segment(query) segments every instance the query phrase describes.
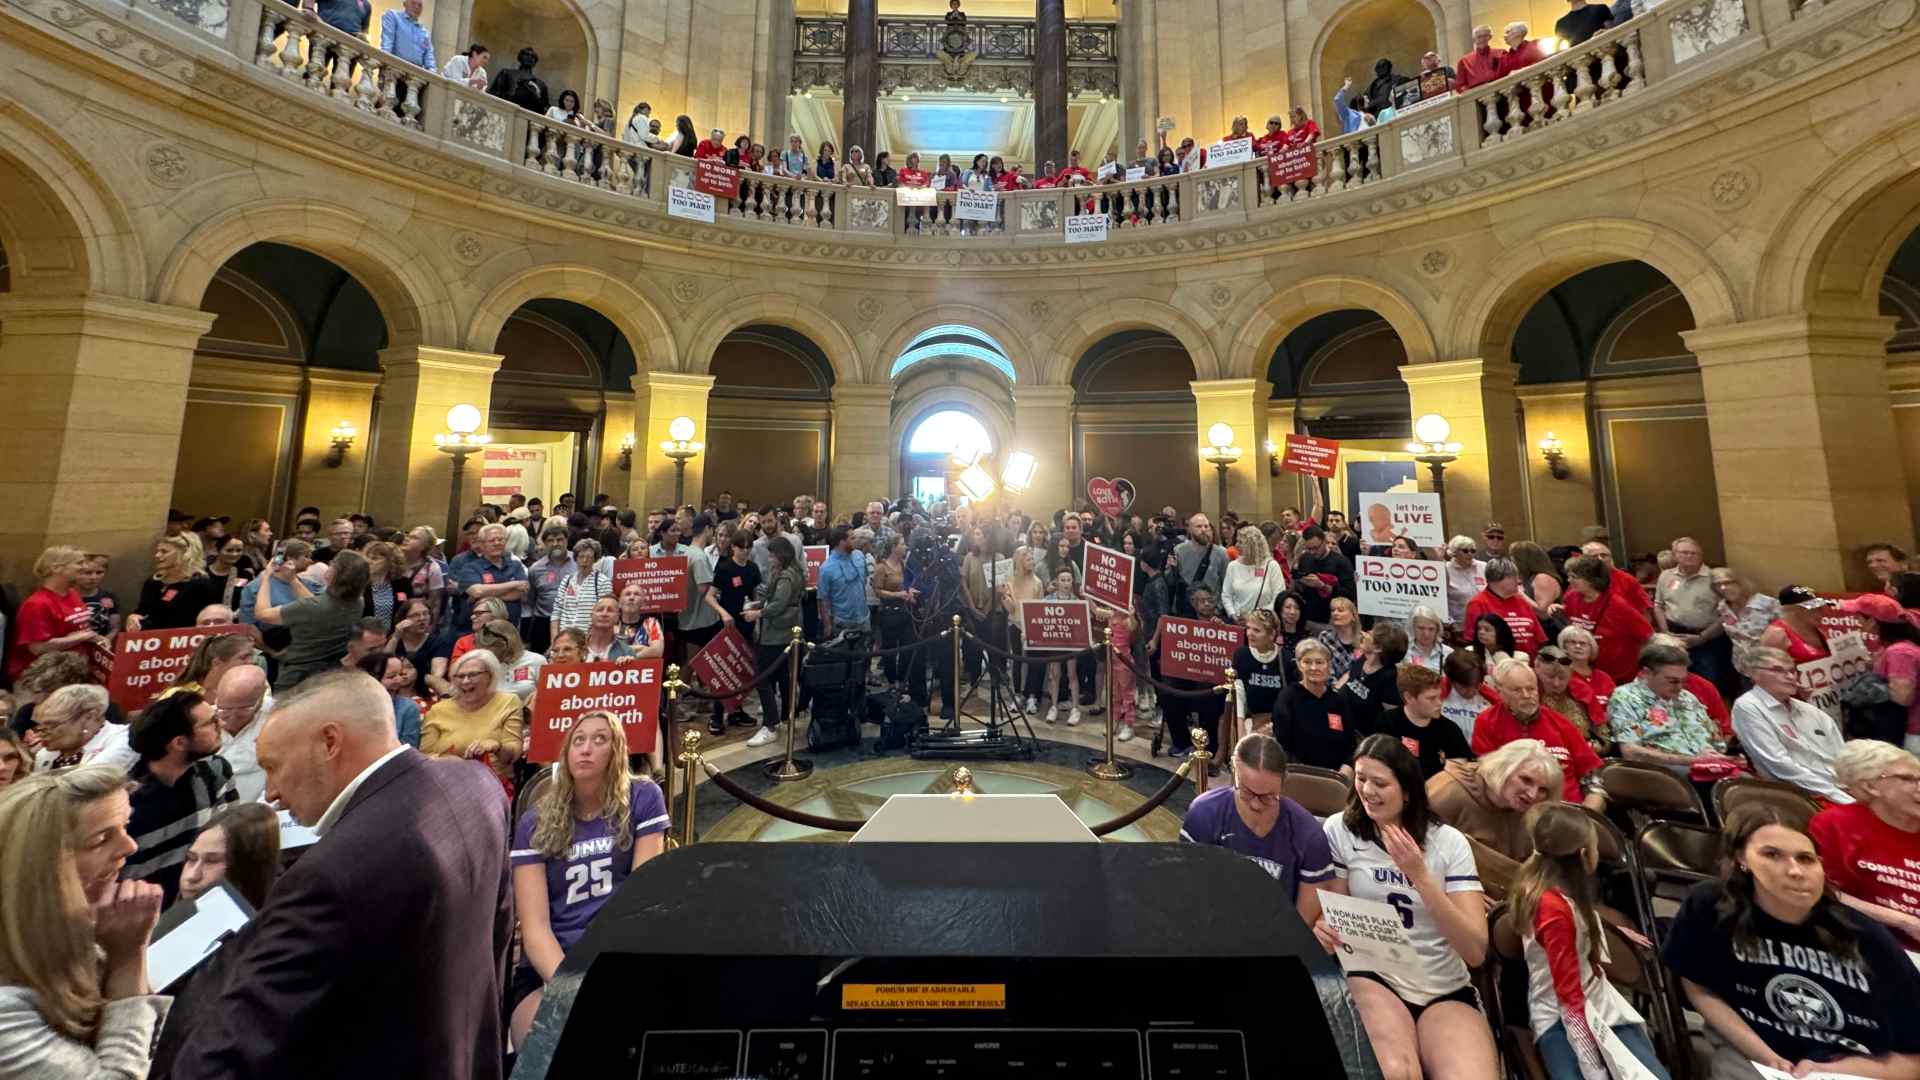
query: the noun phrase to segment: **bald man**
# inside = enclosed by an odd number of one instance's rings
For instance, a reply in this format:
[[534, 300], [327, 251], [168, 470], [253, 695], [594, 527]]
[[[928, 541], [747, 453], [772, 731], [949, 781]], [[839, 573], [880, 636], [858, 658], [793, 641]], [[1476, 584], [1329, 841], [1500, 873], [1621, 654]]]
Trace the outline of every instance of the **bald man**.
[[221, 679], [211, 699], [215, 717], [221, 727], [221, 755], [233, 768], [233, 779], [240, 802], [260, 802], [265, 790], [267, 778], [257, 758], [257, 742], [266, 716], [271, 712], [273, 704], [265, 671], [249, 664], [232, 668]]
[[355, 670], [313, 675], [281, 699], [260, 732], [257, 747], [268, 793], [322, 836], [280, 879], [230, 965], [223, 989], [181, 1048], [171, 1074], [176, 1080], [272, 1077], [282, 1080], [364, 1075], [501, 1080], [504, 1047], [499, 1005], [512, 923], [505, 796], [498, 781], [477, 762], [425, 757], [397, 741], [390, 697], [376, 680]]

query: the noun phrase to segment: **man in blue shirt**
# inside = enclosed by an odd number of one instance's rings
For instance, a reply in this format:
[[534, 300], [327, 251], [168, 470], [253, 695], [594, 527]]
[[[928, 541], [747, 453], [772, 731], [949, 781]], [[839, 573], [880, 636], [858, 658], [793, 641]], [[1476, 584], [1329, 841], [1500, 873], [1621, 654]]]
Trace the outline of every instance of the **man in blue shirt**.
[[408, 63], [431, 72], [438, 71], [430, 32], [419, 22], [423, 7], [423, 0], [404, 0], [402, 10], [388, 10], [381, 19], [381, 49]]
[[364, 37], [367, 26], [371, 19], [372, 9], [370, 0], [308, 0], [305, 9], [314, 13], [323, 22], [332, 27], [355, 37]]
[[844, 630], [858, 636], [868, 634], [870, 627], [870, 611], [866, 597], [867, 566], [864, 557], [854, 550], [852, 528], [836, 524], [829, 533], [830, 552], [818, 578], [818, 594], [824, 634], [829, 637]]
[[488, 597], [501, 599], [507, 607], [507, 619], [518, 626], [522, 604], [530, 589], [526, 566], [506, 552], [507, 528], [497, 523], [482, 526], [478, 532], [474, 546], [450, 561], [446, 573], [448, 586], [455, 599], [452, 625], [463, 628], [470, 624], [473, 602]]

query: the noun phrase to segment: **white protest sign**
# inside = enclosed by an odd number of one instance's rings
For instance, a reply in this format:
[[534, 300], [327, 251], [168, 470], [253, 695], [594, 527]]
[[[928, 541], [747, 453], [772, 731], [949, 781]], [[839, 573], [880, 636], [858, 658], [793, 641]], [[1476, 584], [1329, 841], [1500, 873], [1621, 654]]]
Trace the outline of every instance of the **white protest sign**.
[[1437, 613], [1444, 613], [1447, 609], [1445, 564], [1440, 562], [1360, 555], [1357, 561], [1355, 579], [1358, 609], [1361, 614], [1407, 620], [1415, 607], [1424, 606]]
[[668, 211], [670, 216], [685, 218], [711, 223], [715, 221], [715, 201], [713, 196], [686, 188], [669, 187]]
[[935, 206], [936, 198], [934, 189], [930, 187], [901, 187], [895, 189], [896, 204], [900, 206]]
[[1250, 163], [1253, 158], [1252, 139], [1248, 137], [1213, 144], [1208, 149], [1206, 157], [1206, 167], [1211, 168], [1219, 166]]
[[1442, 548], [1446, 542], [1438, 494], [1417, 492], [1362, 492], [1359, 497], [1360, 513], [1355, 523], [1363, 546], [1390, 546], [1396, 535], [1405, 535], [1421, 548]]
[[1103, 241], [1108, 238], [1109, 218], [1103, 214], [1082, 214], [1066, 217], [1064, 224], [1064, 237], [1066, 243], [1079, 243]]
[[1796, 676], [1804, 700], [1825, 712], [1838, 723], [1842, 718], [1841, 689], [1859, 674], [1872, 670], [1873, 659], [1860, 634], [1850, 634], [1830, 640], [1831, 655], [1796, 665]]
[[956, 194], [954, 217], [959, 220], [993, 222], [997, 217], [997, 196], [995, 192], [964, 189]]
[[1393, 975], [1416, 985], [1422, 977], [1420, 962], [1407, 936], [1401, 913], [1390, 904], [1323, 891], [1318, 893], [1327, 922], [1339, 934], [1340, 946], [1336, 954], [1344, 972], [1367, 971], [1384, 976]]
[[1139, 181], [1146, 178], [1147, 169], [1144, 167], [1131, 167], [1126, 170], [1124, 178], [1127, 182]]
[[1096, 172], [1096, 179], [1106, 181], [1119, 174], [1121, 167], [1118, 161], [1104, 163], [1099, 166]]

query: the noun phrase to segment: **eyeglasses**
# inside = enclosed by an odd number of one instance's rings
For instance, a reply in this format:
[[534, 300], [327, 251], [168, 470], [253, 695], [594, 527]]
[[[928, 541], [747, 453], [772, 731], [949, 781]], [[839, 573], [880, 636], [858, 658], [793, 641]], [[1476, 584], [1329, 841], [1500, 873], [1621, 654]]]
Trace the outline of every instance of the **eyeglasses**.
[[1876, 781], [1887, 780], [1914, 786], [1920, 786], [1920, 774], [1908, 773], [1888, 773], [1875, 777]]
[[1542, 655], [1537, 658], [1540, 662], [1559, 665], [1560, 666], [1570, 667], [1573, 661], [1570, 657], [1564, 655], [1558, 656], [1550, 656]]
[[230, 707], [214, 706], [211, 713], [216, 717], [248, 715], [257, 712], [261, 704], [257, 702], [250, 705]]
[[1278, 792], [1267, 794], [1256, 793], [1236, 784], [1235, 789], [1254, 808], [1265, 808], [1277, 806], [1284, 794]]

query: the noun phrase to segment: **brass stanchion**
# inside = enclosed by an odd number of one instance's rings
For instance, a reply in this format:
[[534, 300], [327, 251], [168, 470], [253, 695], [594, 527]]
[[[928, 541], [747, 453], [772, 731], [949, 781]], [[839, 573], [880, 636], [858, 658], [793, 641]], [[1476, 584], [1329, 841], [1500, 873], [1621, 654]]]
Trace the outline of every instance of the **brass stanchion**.
[[1195, 763], [1193, 773], [1196, 796], [1205, 792], [1208, 785], [1212, 755], [1208, 749], [1209, 737], [1203, 728], [1196, 727], [1189, 730], [1193, 748], [1188, 759]]
[[790, 782], [807, 778], [814, 769], [814, 763], [809, 760], [796, 760], [793, 755], [797, 728], [797, 701], [799, 685], [799, 672], [804, 644], [802, 627], [796, 626], [791, 629], [790, 643], [787, 652], [789, 694], [786, 721], [785, 751], [782, 760], [769, 763], [763, 768], [767, 775], [777, 782]]
[[[663, 685], [667, 696], [667, 705], [661, 720], [661, 738], [660, 771], [664, 805], [670, 808], [674, 805], [675, 787], [674, 778], [678, 761], [676, 749], [677, 703], [680, 693], [687, 685], [680, 677], [680, 665], [670, 664], [666, 669], [666, 678]], [[679, 845], [670, 829], [663, 843], [666, 850]]]
[[1238, 744], [1240, 713], [1240, 697], [1237, 691], [1237, 674], [1230, 666], [1224, 669], [1224, 681], [1220, 689], [1226, 694], [1226, 702], [1222, 715], [1219, 746], [1224, 751], [1229, 751]]
[[950, 774], [951, 784], [951, 793], [961, 795], [971, 795], [976, 793], [974, 787], [973, 777], [969, 768], [963, 765], [958, 767]]
[[1117, 699], [1115, 691], [1115, 666], [1118, 662], [1113, 647], [1112, 626], [1110, 622], [1104, 629], [1104, 640], [1108, 653], [1107, 693], [1108, 703], [1105, 727], [1106, 743], [1105, 760], [1090, 765], [1087, 771], [1096, 778], [1107, 781], [1120, 781], [1132, 776], [1133, 769], [1116, 761], [1116, 735]]
[[950, 685], [953, 701], [946, 703], [953, 713], [953, 724], [957, 730], [960, 720], [960, 712], [959, 703], [963, 696], [961, 692], [962, 662], [962, 617], [956, 613], [951, 618], [952, 681]]
[[685, 771], [683, 779], [685, 804], [681, 827], [680, 847], [691, 846], [695, 840], [695, 811], [696, 775], [702, 760], [698, 749], [703, 736], [697, 731], [689, 731], [683, 741], [684, 749], [677, 758], [678, 762]]

